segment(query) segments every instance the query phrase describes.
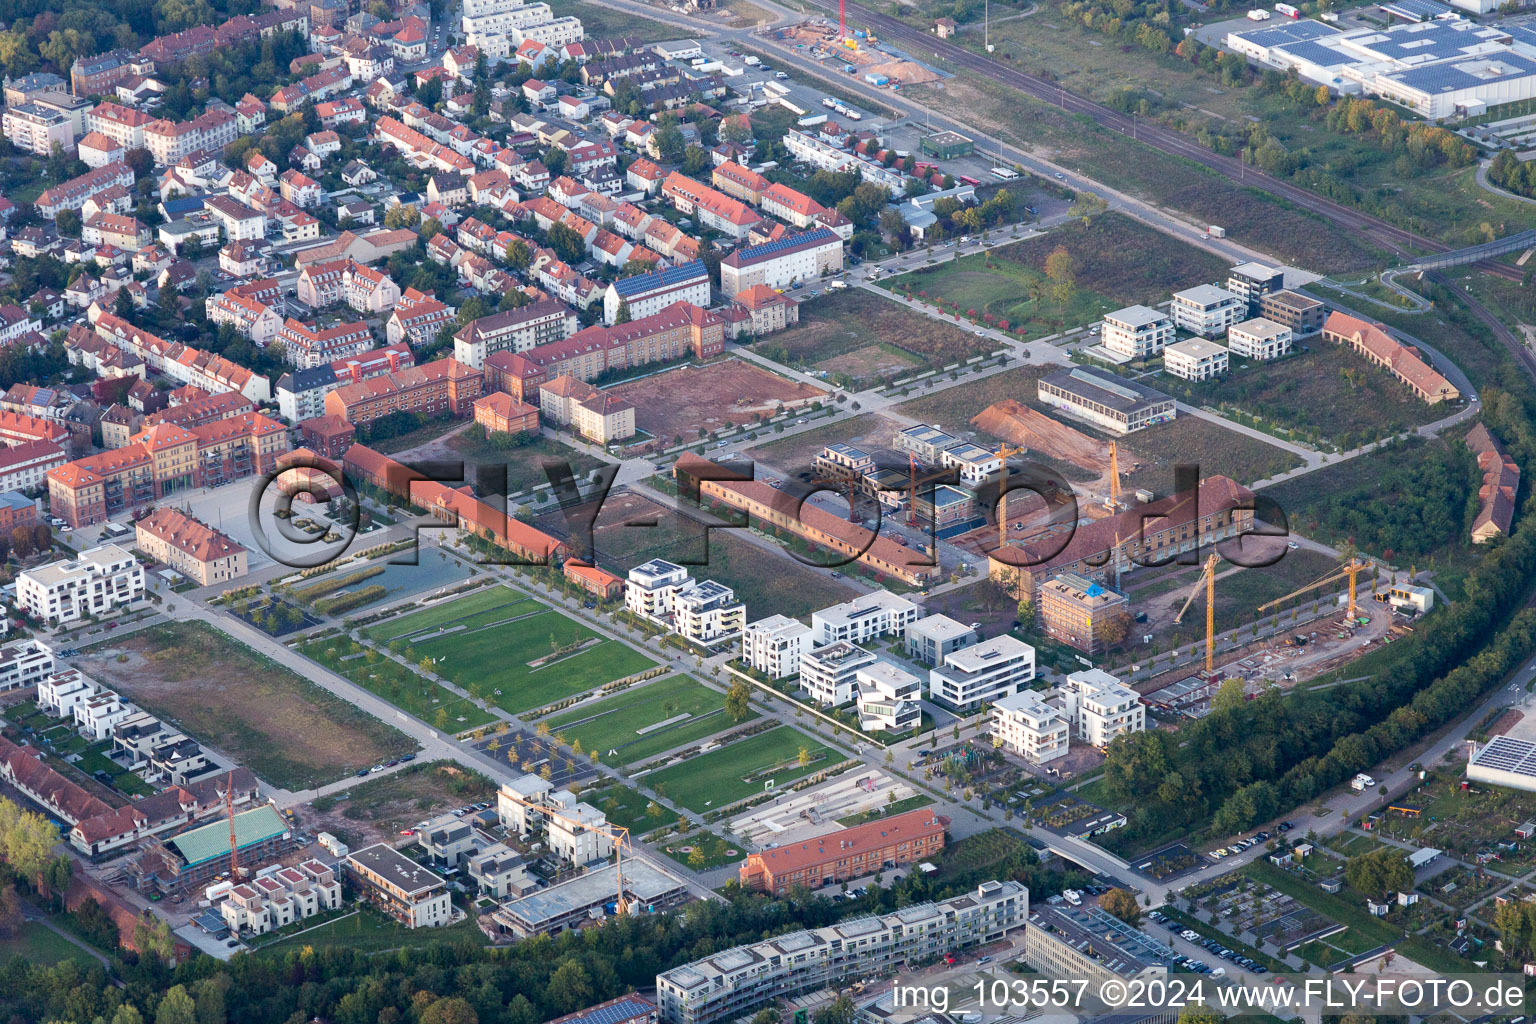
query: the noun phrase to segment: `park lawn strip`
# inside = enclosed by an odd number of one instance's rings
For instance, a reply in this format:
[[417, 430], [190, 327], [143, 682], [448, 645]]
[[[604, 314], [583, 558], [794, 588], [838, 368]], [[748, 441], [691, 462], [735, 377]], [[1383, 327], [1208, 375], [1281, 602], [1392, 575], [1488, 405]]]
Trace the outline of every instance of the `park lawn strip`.
[[838, 819], [838, 823], [846, 827], [851, 827], [918, 809], [933, 803], [932, 798], [922, 793], [889, 804], [885, 807]]
[[455, 597], [426, 609], [389, 620], [365, 630], [365, 635], [376, 642], [383, 643], [412, 634], [448, 626], [462, 626], [466, 629], [472, 629], [529, 612], [541, 607], [538, 602], [503, 584], [460, 597]]
[[370, 908], [363, 908], [357, 912], [261, 947], [263, 951], [276, 951], [281, 956], [294, 947], [343, 948], [365, 953], [452, 943], [469, 943], [485, 946], [489, 941], [479, 927], [473, 915], [460, 923], [438, 928], [408, 929]]
[[[494, 627], [457, 632], [409, 646], [412, 657], [432, 657], [436, 673], [470, 692], [479, 692], [509, 712], [518, 713], [545, 705], [653, 667], [655, 662], [617, 641], [600, 637], [591, 629], [551, 609], [521, 620], [513, 627]], [[595, 638], [598, 642], [533, 669], [526, 663], [552, 654], [557, 649]]]
[[366, 649], [345, 637], [332, 636], [303, 644], [300, 648], [301, 653], [416, 717], [441, 729], [458, 732], [486, 725], [497, 720], [495, 715], [422, 675], [414, 669], [400, 664], [377, 652], [377, 659], [370, 662], [366, 655], [345, 660], [348, 656], [363, 653]]
[[677, 815], [655, 803], [656, 814], [651, 812], [653, 801], [636, 790], [617, 781], [594, 788], [586, 789], [580, 794], [583, 801], [603, 811], [611, 824], [629, 829], [633, 837], [642, 836], [659, 828], [676, 824]]
[[81, 671], [111, 686], [128, 699], [249, 769], [268, 784], [292, 790], [313, 788], [416, 749], [409, 737], [207, 624], [195, 621], [158, 624], [85, 650]]
[[[777, 788], [811, 773], [827, 769], [841, 760], [839, 752], [793, 728], [781, 726], [733, 743], [704, 755], [695, 757], [644, 777], [645, 784], [667, 798], [700, 814], [711, 807], [722, 807], [763, 791], [766, 780], [772, 778]], [[796, 758], [803, 747], [811, 757], [810, 765], [800, 766]]]
[[[563, 742], [580, 741], [585, 751], [613, 764], [632, 764], [732, 727], [738, 723], [724, 712], [724, 696], [687, 676], [674, 676], [636, 685], [597, 702], [586, 704], [547, 720], [551, 732]], [[640, 735], [637, 731], [681, 714], [689, 714], [687, 719]], [[757, 718], [756, 712], [749, 712], [747, 719]]]

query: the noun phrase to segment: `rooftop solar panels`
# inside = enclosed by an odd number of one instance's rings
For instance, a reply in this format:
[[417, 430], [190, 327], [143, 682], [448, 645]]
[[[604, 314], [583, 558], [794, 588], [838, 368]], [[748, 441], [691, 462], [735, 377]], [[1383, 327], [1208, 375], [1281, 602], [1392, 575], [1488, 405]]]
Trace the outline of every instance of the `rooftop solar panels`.
[[1513, 52], [1507, 52], [1494, 57], [1475, 57], [1465, 60], [1411, 69], [1386, 76], [1391, 80], [1427, 93], [1441, 93], [1474, 88], [1496, 81], [1507, 81], [1536, 74], [1536, 62]]
[[1432, 0], [1392, 0], [1392, 2], [1380, 4], [1380, 9], [1385, 13], [1411, 21], [1418, 22], [1433, 20], [1452, 13], [1452, 9], [1448, 5]]
[[1306, 40], [1287, 44], [1274, 48], [1279, 52], [1287, 54], [1298, 60], [1307, 62], [1323, 68], [1331, 69], [1348, 65], [1355, 62], [1356, 58], [1320, 42]]
[[1337, 30], [1321, 22], [1308, 19], [1284, 23], [1250, 31], [1233, 33], [1231, 34], [1257, 46], [1272, 47], [1291, 42], [1316, 39], [1339, 34]]
[[1468, 764], [1472, 767], [1495, 770], [1536, 778], [1536, 743], [1507, 736], [1497, 736], [1475, 753]]

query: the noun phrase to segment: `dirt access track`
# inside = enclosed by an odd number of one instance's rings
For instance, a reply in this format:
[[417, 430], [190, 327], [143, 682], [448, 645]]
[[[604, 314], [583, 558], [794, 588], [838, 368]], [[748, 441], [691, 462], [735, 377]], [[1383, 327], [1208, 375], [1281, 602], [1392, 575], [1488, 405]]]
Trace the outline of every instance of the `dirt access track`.
[[735, 358], [696, 366], [687, 365], [607, 389], [634, 404], [636, 426], [668, 445], [676, 435], [692, 441], [700, 428], [709, 431], [750, 422], [760, 414], [773, 416], [781, 405], [788, 410], [824, 398], [828, 392], [810, 385], [794, 381]]

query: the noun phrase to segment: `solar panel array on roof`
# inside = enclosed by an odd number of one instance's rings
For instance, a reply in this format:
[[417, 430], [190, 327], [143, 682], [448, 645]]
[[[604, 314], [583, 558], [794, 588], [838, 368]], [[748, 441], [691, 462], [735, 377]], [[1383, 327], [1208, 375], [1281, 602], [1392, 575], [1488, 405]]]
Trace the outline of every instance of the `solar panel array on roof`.
[[836, 236], [828, 229], [823, 227], [742, 249], [739, 255], [743, 261], [770, 255], [808, 243], [828, 241]]
[[1380, 8], [1383, 12], [1414, 21], [1429, 21], [1450, 13], [1452, 9], [1448, 5], [1432, 0], [1392, 0], [1392, 2], [1380, 4]]
[[637, 996], [629, 996], [607, 1004], [597, 1006], [581, 1013], [576, 1019], [579, 1024], [618, 1024], [646, 1014], [653, 1009], [650, 1003]]
[[1536, 777], [1536, 743], [1505, 736], [1496, 736], [1471, 758], [1471, 764], [1478, 767], [1508, 772], [1514, 774]]
[[612, 285], [621, 296], [625, 296], [645, 291], [652, 288], [669, 286], [698, 277], [704, 266], [703, 262], [696, 260], [686, 263], [619, 280]]
[[1358, 59], [1323, 43], [1307, 40], [1283, 45], [1275, 48], [1279, 52], [1290, 55], [1296, 59], [1329, 69], [1345, 66], [1353, 63]]
[[1337, 30], [1321, 22], [1310, 20], [1301, 20], [1248, 31], [1231, 34], [1254, 45], [1268, 48], [1294, 41], [1318, 39], [1326, 36], [1339, 34]]

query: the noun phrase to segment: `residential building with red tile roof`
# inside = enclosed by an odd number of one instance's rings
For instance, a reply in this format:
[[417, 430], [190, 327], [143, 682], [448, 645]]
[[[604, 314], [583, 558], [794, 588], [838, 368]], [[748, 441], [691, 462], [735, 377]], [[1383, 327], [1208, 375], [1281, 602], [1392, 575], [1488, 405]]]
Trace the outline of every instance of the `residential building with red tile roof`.
[[509, 434], [536, 433], [539, 429], [539, 410], [533, 406], [515, 399], [509, 394], [499, 391], [486, 394], [475, 401], [473, 419], [488, 432]]
[[1473, 544], [1485, 544], [1501, 536], [1507, 536], [1512, 527], [1521, 472], [1519, 466], [1503, 445], [1481, 422], [1466, 436], [1466, 443], [1476, 456], [1483, 478], [1479, 493], [1479, 511], [1472, 525], [1471, 536]]
[[340, 416], [360, 428], [384, 416], [404, 412], [431, 417], [447, 413], [457, 416], [469, 416], [473, 403], [483, 392], [484, 376], [480, 371], [448, 356], [432, 362], [343, 385], [326, 395], [325, 413]]
[[799, 886], [814, 891], [824, 885], [869, 876], [891, 866], [903, 866], [935, 858], [945, 846], [949, 820], [927, 807], [855, 826], [835, 830], [804, 840], [790, 842], [750, 854], [738, 870], [741, 887], [781, 895]]
[[136, 523], [136, 547], [150, 558], [181, 573], [204, 587], [241, 578], [248, 572], [248, 551], [226, 535], [174, 507], [161, 506]]
[[1325, 322], [1322, 333], [1325, 340], [1349, 345], [1356, 353], [1375, 365], [1388, 369], [1423, 401], [1432, 405], [1461, 398], [1459, 390], [1421, 358], [1416, 351], [1392, 338], [1384, 324], [1365, 321], [1334, 310]]

